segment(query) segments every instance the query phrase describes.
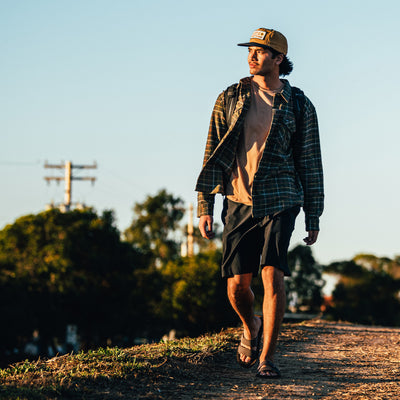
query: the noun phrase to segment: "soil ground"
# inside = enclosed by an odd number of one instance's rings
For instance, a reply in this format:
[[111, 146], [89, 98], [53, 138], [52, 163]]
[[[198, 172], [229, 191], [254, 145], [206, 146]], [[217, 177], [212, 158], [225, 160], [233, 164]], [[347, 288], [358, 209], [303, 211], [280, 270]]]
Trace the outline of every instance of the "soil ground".
[[[256, 366], [250, 369], [242, 369], [235, 361], [236, 344], [232, 344], [231, 349], [199, 364], [175, 361], [166, 363], [150, 374], [142, 375], [112, 393], [113, 399], [180, 399], [184, 400], [209, 399], [235, 399], [263, 400], [286, 399], [298, 400], [321, 399], [357, 399], [390, 400], [400, 399], [400, 329], [360, 326], [349, 324], [332, 323], [319, 320], [314, 320], [299, 324], [285, 324], [282, 330], [275, 361], [282, 373], [282, 379], [267, 380], [256, 378]], [[99, 398], [109, 398], [110, 393], [103, 391]]]

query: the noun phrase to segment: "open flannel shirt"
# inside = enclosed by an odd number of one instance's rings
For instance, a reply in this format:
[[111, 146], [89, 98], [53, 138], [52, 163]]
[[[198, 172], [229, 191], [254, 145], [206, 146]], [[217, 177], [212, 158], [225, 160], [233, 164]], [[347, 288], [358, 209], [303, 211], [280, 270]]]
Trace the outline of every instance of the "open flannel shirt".
[[[265, 147], [252, 187], [252, 207], [253, 217], [263, 217], [300, 204], [305, 212], [306, 231], [319, 230], [319, 218], [322, 214], [324, 197], [323, 184], [323, 176], [317, 118], [315, 109], [310, 100], [305, 97], [303, 114], [298, 122], [298, 129], [296, 133], [296, 120], [293, 108], [292, 90], [288, 81], [283, 80], [284, 84], [282, 91], [274, 96], [272, 108], [272, 123]], [[203, 164], [195, 189], [198, 193], [198, 217], [205, 215], [213, 215], [215, 193], [224, 194], [225, 183], [229, 180], [236, 160], [236, 151], [238, 140], [243, 128], [243, 123], [251, 102], [251, 77], [240, 79], [238, 86], [238, 99], [228, 128], [225, 117], [225, 91], [218, 96], [212, 113]]]

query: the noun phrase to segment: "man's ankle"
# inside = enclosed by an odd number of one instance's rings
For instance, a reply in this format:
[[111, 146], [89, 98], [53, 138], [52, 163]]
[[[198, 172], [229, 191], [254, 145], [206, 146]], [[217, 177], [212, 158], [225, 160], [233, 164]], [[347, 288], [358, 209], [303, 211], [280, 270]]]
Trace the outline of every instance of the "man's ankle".
[[255, 316], [253, 318], [253, 322], [248, 325], [248, 328], [244, 327], [244, 334], [245, 338], [249, 340], [257, 337], [261, 325], [261, 321], [259, 317]]

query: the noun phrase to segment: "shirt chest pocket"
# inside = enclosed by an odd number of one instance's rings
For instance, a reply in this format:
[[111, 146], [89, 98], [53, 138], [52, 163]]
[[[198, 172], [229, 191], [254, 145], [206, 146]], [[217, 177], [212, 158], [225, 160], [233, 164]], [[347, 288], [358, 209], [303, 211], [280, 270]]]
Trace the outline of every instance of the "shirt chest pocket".
[[274, 152], [282, 153], [286, 154], [286, 153], [290, 152], [291, 148], [292, 139], [295, 134], [296, 130], [296, 125], [295, 118], [289, 115], [285, 115], [277, 119], [276, 124], [274, 120], [273, 128], [270, 134], [269, 140], [271, 148]]

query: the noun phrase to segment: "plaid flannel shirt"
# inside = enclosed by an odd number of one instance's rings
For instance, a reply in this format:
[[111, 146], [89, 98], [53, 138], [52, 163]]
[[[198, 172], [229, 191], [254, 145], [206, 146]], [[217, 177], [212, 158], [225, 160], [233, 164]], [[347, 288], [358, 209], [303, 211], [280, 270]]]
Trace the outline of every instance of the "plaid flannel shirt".
[[[322, 214], [324, 197], [323, 178], [318, 125], [315, 109], [310, 100], [305, 98], [303, 113], [298, 124], [298, 132], [296, 132], [296, 119], [293, 111], [292, 90], [288, 81], [283, 80], [284, 86], [281, 92], [275, 95], [272, 108], [272, 122], [270, 131], [258, 169], [255, 175], [252, 190], [252, 209], [254, 217], [261, 217], [278, 212], [296, 205], [301, 205], [304, 211], [307, 231], [319, 230], [319, 218]], [[198, 178], [195, 190], [198, 191], [198, 216], [213, 215], [215, 194], [220, 193], [224, 195], [225, 184], [229, 179], [235, 163], [238, 140], [243, 128], [243, 123], [251, 102], [250, 76], [241, 80], [238, 86], [238, 99], [228, 128], [225, 117], [225, 91], [218, 96], [212, 113], [202, 169]]]

